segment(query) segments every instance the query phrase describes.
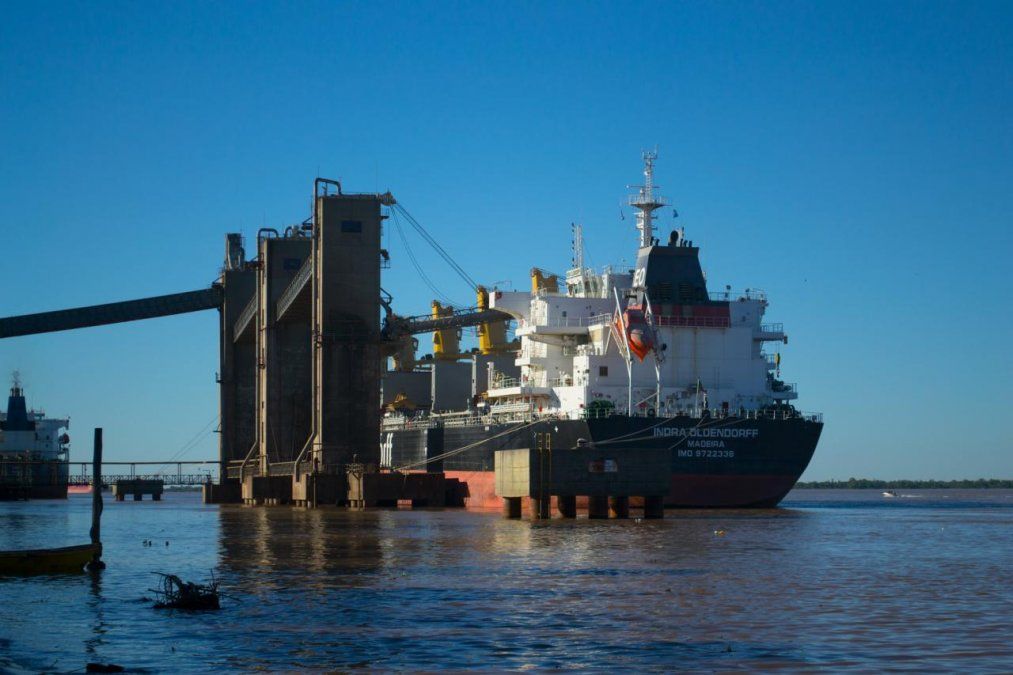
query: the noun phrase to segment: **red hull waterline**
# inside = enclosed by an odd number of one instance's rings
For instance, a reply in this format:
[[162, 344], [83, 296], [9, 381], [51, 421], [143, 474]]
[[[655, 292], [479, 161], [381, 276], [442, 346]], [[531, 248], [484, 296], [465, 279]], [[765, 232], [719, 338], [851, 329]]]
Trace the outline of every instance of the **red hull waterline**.
[[[670, 493], [665, 499], [665, 506], [675, 508], [767, 508], [775, 506], [791, 489], [797, 480], [797, 476], [789, 475], [714, 475], [672, 474]], [[495, 473], [490, 471], [447, 471], [446, 478], [456, 478], [466, 486], [465, 506], [469, 509], [482, 510], [502, 509], [503, 499], [495, 495]], [[636, 506], [636, 502], [631, 500], [631, 505]]]

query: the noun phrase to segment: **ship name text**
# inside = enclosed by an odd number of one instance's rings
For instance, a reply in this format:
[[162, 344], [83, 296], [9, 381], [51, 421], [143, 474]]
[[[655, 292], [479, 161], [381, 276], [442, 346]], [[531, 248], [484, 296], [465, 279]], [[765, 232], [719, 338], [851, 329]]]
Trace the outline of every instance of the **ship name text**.
[[670, 427], [656, 427], [653, 432], [655, 437], [702, 438], [719, 438], [723, 439], [740, 438], [757, 438], [759, 430], [755, 428], [730, 428]]

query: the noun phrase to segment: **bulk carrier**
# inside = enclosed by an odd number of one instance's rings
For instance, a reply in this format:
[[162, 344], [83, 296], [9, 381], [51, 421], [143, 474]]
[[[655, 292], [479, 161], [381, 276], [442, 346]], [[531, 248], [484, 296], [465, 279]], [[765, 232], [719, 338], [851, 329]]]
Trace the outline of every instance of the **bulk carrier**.
[[19, 374], [14, 372], [6, 412], [0, 412], [0, 499], [57, 499], [66, 498], [68, 490], [69, 456], [69, 437], [66, 431], [69, 426], [69, 419], [47, 418], [45, 412], [28, 408]]
[[[503, 503], [494, 493], [494, 451], [504, 449], [542, 446], [562, 449], [585, 446], [671, 452], [671, 486], [666, 507], [772, 507], [782, 500], [808, 465], [823, 429], [822, 415], [796, 410], [797, 389], [780, 378], [780, 345], [788, 343], [782, 324], [763, 323], [769, 300], [760, 290], [710, 292], [699, 259], [699, 249], [682, 228], [671, 231], [664, 242], [655, 236], [657, 210], [667, 205], [654, 184], [655, 153], [644, 153], [644, 184], [627, 201], [635, 211], [639, 239], [635, 265], [595, 271], [584, 265], [582, 228], [574, 226], [573, 266], [564, 276], [533, 269], [531, 292], [478, 289], [479, 307], [500, 310], [515, 321], [516, 342], [504, 342], [502, 322], [480, 326], [478, 354], [455, 354], [459, 333], [440, 331], [434, 335], [435, 360], [406, 372], [387, 372], [384, 381], [385, 416], [380, 430], [381, 465], [400, 470], [442, 471], [465, 484], [468, 508], [494, 508]], [[453, 311], [434, 302], [433, 316]]]

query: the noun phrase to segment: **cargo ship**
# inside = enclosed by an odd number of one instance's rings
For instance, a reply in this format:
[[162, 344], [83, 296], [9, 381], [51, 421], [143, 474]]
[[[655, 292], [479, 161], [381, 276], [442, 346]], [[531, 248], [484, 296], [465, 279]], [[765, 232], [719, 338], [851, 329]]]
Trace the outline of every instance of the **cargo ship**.
[[[495, 309], [510, 316], [516, 339], [506, 342], [504, 321], [479, 325], [477, 351], [459, 354], [460, 330], [436, 331], [433, 357], [405, 367], [398, 364], [384, 376], [385, 413], [380, 430], [381, 466], [404, 471], [441, 471], [464, 484], [468, 508], [497, 508], [503, 503], [494, 493], [494, 451], [528, 447], [595, 447], [606, 457], [610, 448], [671, 452], [670, 490], [665, 502], [668, 507], [773, 507], [781, 501], [810, 463], [823, 427], [822, 415], [796, 409], [797, 387], [781, 378], [781, 348], [789, 340], [781, 324], [763, 322], [769, 300], [762, 290], [709, 290], [697, 247], [682, 228], [671, 229], [664, 241], [655, 235], [659, 210], [669, 205], [654, 183], [655, 152], [644, 153], [644, 182], [627, 201], [635, 212], [638, 238], [635, 264], [594, 270], [584, 264], [583, 227], [573, 224], [573, 265], [564, 275], [533, 268], [530, 292], [478, 288], [478, 309]], [[433, 302], [434, 318], [454, 310]]]
[[19, 375], [14, 372], [6, 412], [0, 412], [0, 499], [61, 499], [67, 497], [69, 466], [69, 419], [47, 418], [45, 412], [28, 408]]

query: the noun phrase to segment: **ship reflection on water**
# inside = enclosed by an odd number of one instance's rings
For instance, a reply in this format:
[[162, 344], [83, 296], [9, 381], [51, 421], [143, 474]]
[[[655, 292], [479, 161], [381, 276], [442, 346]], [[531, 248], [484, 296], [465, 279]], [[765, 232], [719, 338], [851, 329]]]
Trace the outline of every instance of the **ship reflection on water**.
[[[540, 668], [625, 669], [875, 668], [896, 658], [945, 670], [996, 668], [1013, 657], [1007, 641], [1013, 543], [1006, 534], [1013, 521], [1013, 498], [987, 490], [988, 499], [905, 500], [861, 499], [857, 491], [820, 500], [816, 491], [804, 491], [778, 510], [670, 512], [664, 521], [510, 521], [493, 514], [445, 510], [351, 512], [274, 507], [202, 506], [195, 495], [171, 494], [164, 502], [108, 503], [103, 524], [108, 567], [97, 580], [84, 576], [0, 581], [0, 670], [13, 663], [30, 670], [74, 671], [93, 661], [161, 672], [264, 670]], [[87, 496], [60, 503], [0, 504], [0, 547], [72, 543], [89, 521]], [[192, 581], [206, 581], [212, 570], [223, 585], [222, 611], [192, 614], [153, 610], [148, 596], [157, 572], [170, 572]]]

